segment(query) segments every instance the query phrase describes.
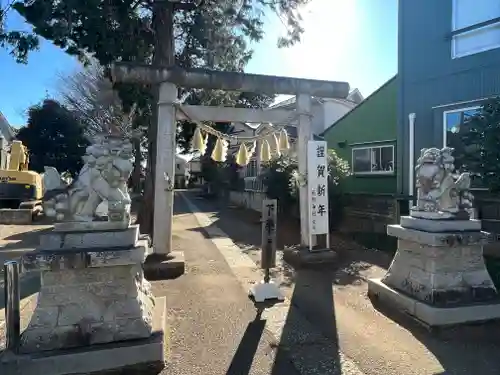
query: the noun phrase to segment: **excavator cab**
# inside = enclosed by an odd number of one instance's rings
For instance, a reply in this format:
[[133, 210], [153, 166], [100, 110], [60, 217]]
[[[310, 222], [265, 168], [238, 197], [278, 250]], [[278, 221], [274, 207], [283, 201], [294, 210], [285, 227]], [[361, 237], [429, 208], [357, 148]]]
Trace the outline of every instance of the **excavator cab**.
[[40, 204], [43, 194], [43, 184], [41, 175], [35, 172], [28, 170], [29, 160], [27, 149], [21, 142], [16, 140], [12, 142], [8, 161], [7, 165], [7, 169], [0, 169], [0, 208], [18, 209], [19, 208], [33, 209]]

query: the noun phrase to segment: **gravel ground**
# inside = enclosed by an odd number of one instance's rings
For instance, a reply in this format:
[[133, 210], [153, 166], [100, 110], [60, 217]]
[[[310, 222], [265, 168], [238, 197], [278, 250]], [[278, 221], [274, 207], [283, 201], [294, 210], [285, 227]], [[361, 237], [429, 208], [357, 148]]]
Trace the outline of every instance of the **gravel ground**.
[[[339, 263], [329, 269], [305, 270], [297, 272], [280, 262], [278, 253], [278, 266], [274, 274], [282, 282], [281, 289], [292, 299], [292, 304], [350, 359], [367, 375], [463, 375], [475, 373], [485, 375], [500, 375], [500, 358], [498, 354], [499, 345], [491, 340], [499, 331], [488, 332], [485, 328], [487, 335], [470, 339], [466, 336], [445, 340], [432, 336], [426, 331], [401, 317], [393, 316], [391, 318], [374, 309], [366, 295], [367, 287], [365, 278], [383, 276], [391, 258], [384, 253], [365, 249], [341, 237], [334, 237], [331, 242], [339, 254]], [[240, 251], [247, 254], [258, 264], [260, 257], [259, 245], [260, 239], [260, 227], [255, 213], [246, 214], [247, 210], [231, 209], [203, 200], [195, 200], [199, 208], [240, 247]], [[283, 223], [277, 223], [283, 233], [278, 233], [278, 249], [288, 242], [296, 241], [297, 229], [283, 228]]]

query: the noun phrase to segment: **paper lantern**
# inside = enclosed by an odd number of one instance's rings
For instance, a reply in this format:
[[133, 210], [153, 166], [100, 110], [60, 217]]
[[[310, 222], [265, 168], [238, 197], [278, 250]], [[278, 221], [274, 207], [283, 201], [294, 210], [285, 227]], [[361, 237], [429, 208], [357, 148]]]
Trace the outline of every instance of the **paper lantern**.
[[227, 141], [223, 140], [224, 139], [217, 138], [217, 140], [213, 151], [211, 155], [211, 157], [214, 161], [219, 162], [223, 162], [226, 160], [227, 152]]
[[271, 152], [274, 152], [278, 157], [281, 155], [279, 142], [277, 137], [276, 134], [277, 133], [274, 133], [270, 135], [269, 140], [270, 144]]
[[267, 140], [263, 140], [262, 142], [261, 149], [260, 158], [262, 162], [266, 162], [271, 160], [271, 149], [268, 141]]
[[282, 151], [290, 149], [290, 146], [288, 137], [287, 133], [285, 129], [282, 129], [279, 136], [279, 149]]
[[202, 154], [204, 154], [206, 150], [207, 140], [208, 140], [208, 136], [204, 138], [199, 127], [197, 127], [193, 136], [192, 141], [192, 147], [193, 151], [198, 151]]
[[238, 152], [236, 156], [236, 163], [241, 166], [244, 166], [248, 164], [250, 160], [250, 155], [246, 146], [244, 143], [241, 143]]

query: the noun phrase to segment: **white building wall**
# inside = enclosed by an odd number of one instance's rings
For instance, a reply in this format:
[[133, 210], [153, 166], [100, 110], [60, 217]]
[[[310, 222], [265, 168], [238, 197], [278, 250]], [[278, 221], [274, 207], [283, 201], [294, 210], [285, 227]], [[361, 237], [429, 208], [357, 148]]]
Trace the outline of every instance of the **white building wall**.
[[352, 105], [343, 102], [331, 101], [325, 100], [324, 104], [323, 102], [324, 120], [322, 130], [315, 134], [320, 134], [328, 128], [346, 114], [356, 106], [353, 102]]
[[312, 116], [311, 125], [313, 134], [318, 134], [322, 133], [324, 129], [325, 115], [324, 109], [322, 104], [315, 102], [313, 102], [313, 104], [311, 108]]
[[184, 159], [180, 157], [176, 156], [175, 174], [178, 175], [182, 175], [187, 176], [189, 173], [188, 162]]

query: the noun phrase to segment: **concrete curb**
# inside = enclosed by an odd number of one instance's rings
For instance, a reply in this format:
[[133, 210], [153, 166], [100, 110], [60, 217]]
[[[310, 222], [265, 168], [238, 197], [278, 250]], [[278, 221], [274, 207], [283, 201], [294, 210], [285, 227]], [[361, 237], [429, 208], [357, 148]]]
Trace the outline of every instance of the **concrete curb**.
[[[278, 346], [283, 346], [282, 342], [285, 342], [285, 350], [289, 352], [289, 357], [296, 370], [302, 374], [324, 374], [365, 375], [354, 362], [339, 351], [340, 364], [333, 363], [331, 354], [338, 351], [334, 344], [320, 333], [303, 315], [296, 306], [290, 305], [290, 301], [288, 300], [268, 309], [263, 313], [262, 318], [266, 320], [266, 328], [274, 337]], [[252, 285], [262, 279], [263, 273], [254, 261], [247, 255], [230, 239], [228, 235], [215, 224], [216, 220], [204, 213], [182, 192], [177, 192], [184, 200], [200, 226], [208, 235], [210, 239], [224, 257], [234, 275], [246, 292]], [[285, 320], [287, 325], [294, 332], [293, 336], [284, 331]], [[289, 316], [295, 317], [294, 322], [290, 321]], [[289, 314], [289, 310], [293, 311], [293, 314]]]

